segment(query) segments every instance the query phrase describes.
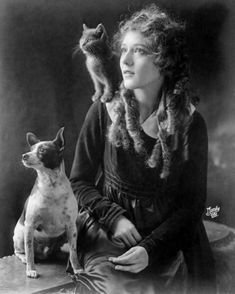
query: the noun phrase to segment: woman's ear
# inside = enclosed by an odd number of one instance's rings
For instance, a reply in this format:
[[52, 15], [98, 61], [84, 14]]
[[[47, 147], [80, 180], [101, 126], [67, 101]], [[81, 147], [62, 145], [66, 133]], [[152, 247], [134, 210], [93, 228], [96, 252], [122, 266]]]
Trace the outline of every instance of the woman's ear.
[[158, 63], [160, 59], [160, 53], [155, 52], [151, 53], [154, 55], [154, 64], [157, 65], [158, 65]]

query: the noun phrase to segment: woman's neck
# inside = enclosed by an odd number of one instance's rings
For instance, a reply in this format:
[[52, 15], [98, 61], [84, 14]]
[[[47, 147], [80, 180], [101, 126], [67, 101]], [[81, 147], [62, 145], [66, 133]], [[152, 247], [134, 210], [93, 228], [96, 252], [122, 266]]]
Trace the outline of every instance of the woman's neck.
[[135, 88], [134, 93], [139, 105], [140, 119], [140, 123], [143, 123], [158, 107], [161, 95], [162, 89], [162, 85], [155, 85], [155, 87], [150, 87], [142, 89], [136, 89]]

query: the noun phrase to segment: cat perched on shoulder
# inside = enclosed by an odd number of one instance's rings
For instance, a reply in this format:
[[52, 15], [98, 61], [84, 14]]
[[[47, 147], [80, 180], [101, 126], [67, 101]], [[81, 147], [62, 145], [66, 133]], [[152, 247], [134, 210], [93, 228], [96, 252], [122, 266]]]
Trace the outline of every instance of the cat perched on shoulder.
[[109, 102], [113, 97], [115, 92], [118, 88], [119, 80], [118, 65], [117, 67], [115, 56], [112, 51], [108, 41], [108, 37], [107, 33], [103, 24], [99, 24], [96, 28], [89, 28], [83, 23], [83, 33], [81, 39], [80, 37], [79, 46], [86, 57], [86, 65], [94, 84], [95, 89], [95, 93], [92, 97], [92, 101], [99, 99], [103, 102]]

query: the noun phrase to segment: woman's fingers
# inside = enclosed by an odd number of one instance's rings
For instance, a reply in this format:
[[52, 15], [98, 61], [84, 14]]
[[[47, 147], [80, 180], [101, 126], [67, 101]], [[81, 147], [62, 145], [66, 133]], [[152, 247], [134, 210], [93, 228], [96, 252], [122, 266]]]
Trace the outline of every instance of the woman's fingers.
[[126, 255], [122, 255], [116, 258], [111, 258], [110, 260], [114, 263], [121, 265], [128, 265], [132, 264], [135, 260], [135, 252], [131, 252], [131, 253]]
[[115, 270], [125, 271], [128, 272], [137, 273], [142, 269], [138, 269], [140, 268], [136, 265], [123, 266], [121, 265], [116, 265], [115, 268]]
[[123, 235], [119, 237], [125, 244], [127, 247], [132, 247], [131, 242], [129, 239], [129, 236], [128, 235], [124, 235], [123, 233]]
[[123, 257], [129, 255], [134, 252], [135, 252], [135, 248], [133, 248], [135, 247], [131, 248], [121, 255], [118, 257]]
[[[123, 241], [128, 248], [129, 246], [129, 248], [134, 246], [138, 244], [137, 243], [142, 239], [141, 238], [136, 230], [133, 230], [133, 233], [132, 231], [128, 231], [118, 236], [114, 236], [114, 240], [115, 239], [119, 240], [118, 239]], [[137, 241], [138, 239], [139, 241]]]
[[124, 216], [120, 216], [115, 222], [112, 228], [114, 238], [119, 239], [123, 241], [127, 247], [131, 247], [137, 245], [138, 242], [142, 239], [134, 224]]
[[148, 266], [149, 258], [146, 249], [140, 246], [135, 246], [120, 256], [118, 257], [112, 257], [108, 259], [115, 264], [115, 269], [117, 270], [133, 272], [137, 273], [137, 272], [141, 271]]
[[130, 247], [135, 246], [137, 243], [135, 238], [132, 232], [131, 233], [127, 235], [128, 240], [131, 245]]
[[141, 235], [139, 233], [135, 228], [132, 233], [133, 236], [136, 242], [136, 244], [140, 242], [142, 239]]
[[128, 231], [123, 234], [123, 238], [124, 236], [126, 241], [127, 239], [127, 245], [128, 243], [129, 247], [132, 247], [136, 245], [140, 242], [142, 238], [134, 226], [132, 229]]

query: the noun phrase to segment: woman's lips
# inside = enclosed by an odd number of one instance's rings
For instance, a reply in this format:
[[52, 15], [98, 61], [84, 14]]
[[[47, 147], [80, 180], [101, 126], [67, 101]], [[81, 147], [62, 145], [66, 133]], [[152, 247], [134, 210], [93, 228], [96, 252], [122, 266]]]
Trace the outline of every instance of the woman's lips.
[[132, 77], [134, 74], [134, 72], [127, 70], [125, 71], [123, 71], [123, 76], [128, 77]]

